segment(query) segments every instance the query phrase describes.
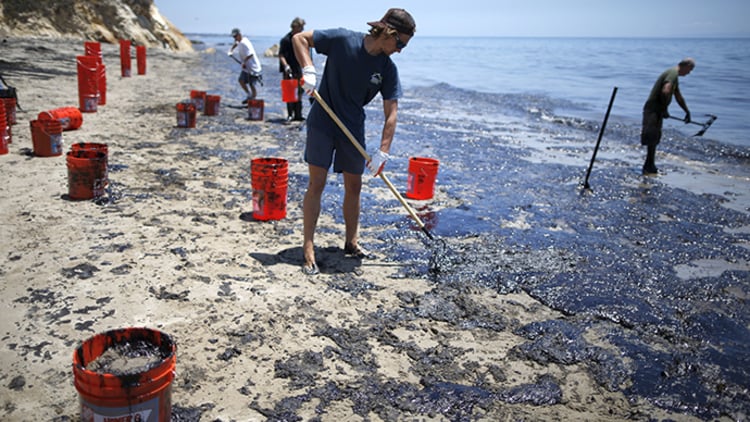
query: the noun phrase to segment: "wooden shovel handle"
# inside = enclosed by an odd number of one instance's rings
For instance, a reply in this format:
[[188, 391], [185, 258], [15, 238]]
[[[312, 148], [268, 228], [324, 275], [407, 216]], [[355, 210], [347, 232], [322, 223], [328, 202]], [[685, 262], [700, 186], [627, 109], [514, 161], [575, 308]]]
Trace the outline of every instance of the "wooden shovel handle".
[[[366, 161], [370, 161], [371, 158], [362, 146], [355, 138], [326, 102], [321, 97], [317, 90], [313, 90], [312, 94], [313, 96], [342, 131], [349, 140], [357, 149]], [[426, 228], [424, 224], [412, 208], [399, 193], [394, 186], [381, 170], [379, 176], [386, 184], [390, 190], [399, 201], [419, 227], [430, 239], [434, 239], [432, 235]]]

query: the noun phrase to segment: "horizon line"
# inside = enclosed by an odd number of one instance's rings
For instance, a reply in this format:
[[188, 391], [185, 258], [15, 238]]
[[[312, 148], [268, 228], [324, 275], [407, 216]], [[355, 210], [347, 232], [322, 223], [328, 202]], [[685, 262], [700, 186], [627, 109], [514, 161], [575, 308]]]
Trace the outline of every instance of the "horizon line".
[[[415, 34], [415, 37], [424, 38], [588, 38], [611, 39], [708, 39], [750, 39], [750, 33], [746, 34], [726, 34], [704, 35], [697, 36], [693, 35], [612, 35], [605, 36], [599, 35], [428, 35], [423, 35]], [[204, 35], [221, 36], [226, 35], [222, 32], [181, 32], [185, 35]], [[279, 35], [256, 34], [250, 36], [259, 37], [278, 37]]]

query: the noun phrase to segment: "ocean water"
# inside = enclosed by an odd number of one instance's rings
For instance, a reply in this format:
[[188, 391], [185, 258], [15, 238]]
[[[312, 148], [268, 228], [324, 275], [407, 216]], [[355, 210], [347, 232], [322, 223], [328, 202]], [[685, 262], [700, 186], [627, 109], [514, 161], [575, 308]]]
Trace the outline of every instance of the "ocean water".
[[[736, 39], [574, 38], [539, 38], [425, 37], [415, 36], [402, 52], [392, 56], [399, 69], [404, 89], [442, 84], [479, 93], [509, 94], [544, 97], [555, 103], [554, 112], [576, 118], [602, 120], [615, 86], [619, 89], [609, 118], [631, 124], [640, 124], [641, 109], [654, 81], [662, 71], [688, 56], [696, 59], [696, 67], [691, 74], [680, 79], [680, 87], [695, 121], [705, 123], [707, 113], [719, 117], [704, 136], [720, 142], [742, 146], [750, 146], [750, 98], [742, 93], [750, 86], [750, 73], [742, 70], [750, 68], [750, 38]], [[212, 34], [188, 34], [188, 38], [225, 51], [232, 40], [227, 36]], [[280, 37], [249, 37], [260, 54], [278, 42]], [[683, 124], [675, 120], [665, 124], [687, 134], [694, 133], [700, 126]], [[277, 71], [275, 60], [265, 60], [265, 73]], [[675, 117], [683, 117], [684, 113], [673, 100], [670, 110]], [[316, 66], [321, 70], [326, 57], [315, 55]]]

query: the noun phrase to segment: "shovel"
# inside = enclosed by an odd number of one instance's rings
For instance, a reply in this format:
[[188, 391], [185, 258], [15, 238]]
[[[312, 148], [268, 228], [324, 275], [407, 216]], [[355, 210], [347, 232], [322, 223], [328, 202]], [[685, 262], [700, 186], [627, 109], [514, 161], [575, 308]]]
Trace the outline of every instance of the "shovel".
[[[354, 137], [348, 129], [329, 106], [321, 97], [317, 90], [312, 91], [313, 96], [342, 131], [349, 140], [357, 149], [364, 158], [368, 161], [371, 159], [369, 155], [358, 141]], [[425, 226], [416, 213], [400, 194], [382, 171], [381, 171], [379, 175], [394, 195], [404, 207], [412, 218], [423, 232], [432, 240], [434, 240], [433, 236]]]
[[[702, 127], [700, 131], [693, 135], [693, 136], [697, 137], [702, 136], [713, 123], [717, 118], [717, 116], [709, 114], [705, 114], [710, 118], [704, 123], [700, 123], [692, 121], [686, 123], [698, 125]], [[676, 117], [670, 116], [668, 117], [675, 120], [684, 121], [685, 120]]]

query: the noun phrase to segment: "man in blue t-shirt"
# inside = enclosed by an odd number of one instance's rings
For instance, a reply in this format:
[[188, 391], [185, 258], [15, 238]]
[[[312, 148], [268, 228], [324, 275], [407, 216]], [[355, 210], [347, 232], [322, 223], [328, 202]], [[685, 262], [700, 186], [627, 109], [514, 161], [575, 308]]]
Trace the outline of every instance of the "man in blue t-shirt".
[[385, 121], [378, 149], [367, 164], [358, 150], [319, 104], [314, 104], [307, 117], [307, 137], [305, 156], [309, 171], [309, 181], [303, 204], [304, 232], [303, 254], [305, 263], [302, 270], [307, 274], [319, 273], [315, 258], [314, 235], [321, 207], [321, 197], [326, 184], [328, 169], [333, 165], [334, 172], [343, 173], [345, 192], [342, 206], [345, 223], [344, 251], [346, 255], [362, 259], [367, 253], [358, 245], [358, 233], [362, 176], [366, 165], [375, 177], [381, 172], [388, 155], [396, 128], [398, 100], [402, 93], [397, 68], [389, 56], [404, 49], [415, 32], [415, 22], [411, 15], [403, 9], [392, 8], [388, 10], [381, 20], [367, 23], [371, 28], [367, 34], [344, 29], [305, 31], [293, 36], [292, 41], [297, 59], [303, 69], [304, 87], [309, 94], [316, 88], [317, 76], [310, 52], [311, 47], [327, 58], [319, 89], [319, 94], [365, 150], [365, 107], [378, 93], [382, 96]]

